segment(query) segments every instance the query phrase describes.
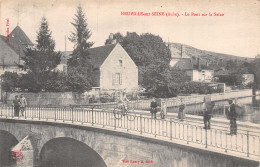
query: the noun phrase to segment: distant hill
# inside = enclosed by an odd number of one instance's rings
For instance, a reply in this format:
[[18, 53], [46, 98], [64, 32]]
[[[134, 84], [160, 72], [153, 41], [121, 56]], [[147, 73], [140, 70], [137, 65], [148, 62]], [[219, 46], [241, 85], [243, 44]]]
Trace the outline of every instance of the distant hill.
[[210, 51], [209, 51], [198, 49], [188, 45], [177, 43], [166, 43], [170, 50], [172, 59], [181, 59], [179, 58], [186, 59], [191, 59], [193, 65], [193, 69], [199, 69], [197, 68], [207, 69], [218, 70], [227, 67], [227, 62], [230, 61], [237, 61], [237, 63], [242, 65], [245, 61], [249, 63], [254, 60], [253, 58], [249, 58], [236, 56], [227, 54], [217, 53]]
[[181, 57], [181, 45], [182, 47], [183, 56], [188, 56], [195, 59], [199, 57], [202, 59], [214, 62], [217, 61], [223, 61], [234, 60], [250, 62], [254, 60], [253, 58], [240, 57], [232, 55], [219, 53], [215, 53], [215, 52], [198, 49], [188, 45], [177, 43], [168, 43], [166, 44], [170, 47], [171, 53], [173, 50], [174, 54], [173, 56], [172, 54], [172, 58], [177, 57]]

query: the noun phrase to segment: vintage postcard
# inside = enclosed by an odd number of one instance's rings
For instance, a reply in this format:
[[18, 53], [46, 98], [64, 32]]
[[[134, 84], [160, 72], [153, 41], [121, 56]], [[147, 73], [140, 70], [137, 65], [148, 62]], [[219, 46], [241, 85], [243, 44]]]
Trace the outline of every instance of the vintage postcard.
[[139, 167], [220, 167], [224, 166], [243, 167], [259, 167], [260, 153], [260, 0], [254, 0], [90, 0], [0, 0], [0, 150], [0, 167], [126, 167], [130, 166]]

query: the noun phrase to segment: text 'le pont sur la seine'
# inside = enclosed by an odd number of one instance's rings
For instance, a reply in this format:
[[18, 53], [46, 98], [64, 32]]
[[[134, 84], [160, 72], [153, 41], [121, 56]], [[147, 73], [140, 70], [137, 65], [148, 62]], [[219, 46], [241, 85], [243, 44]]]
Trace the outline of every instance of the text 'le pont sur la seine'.
[[191, 12], [182, 12], [184, 13], [176, 12], [121, 12], [121, 15], [124, 16], [164, 16], [168, 17], [172, 16], [177, 17], [185, 16], [185, 17], [189, 16], [196, 17], [205, 16], [203, 17], [208, 16], [224, 16], [224, 14], [222, 13], [214, 12], [210, 13], [212, 12], [205, 13]]

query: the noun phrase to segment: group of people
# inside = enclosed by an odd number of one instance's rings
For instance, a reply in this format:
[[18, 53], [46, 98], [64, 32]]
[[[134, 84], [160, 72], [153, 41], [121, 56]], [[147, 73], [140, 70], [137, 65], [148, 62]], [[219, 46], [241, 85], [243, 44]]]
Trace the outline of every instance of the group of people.
[[14, 116], [19, 116], [21, 112], [21, 116], [24, 116], [24, 112], [26, 108], [27, 104], [26, 98], [25, 98], [23, 94], [21, 94], [20, 97], [17, 95], [15, 95], [15, 99], [13, 100], [14, 112]]
[[[202, 106], [203, 115], [204, 129], [209, 129], [211, 128], [211, 124], [210, 123], [213, 113], [213, 109], [215, 105], [215, 103], [209, 99], [205, 98]], [[237, 133], [237, 125], [236, 120], [238, 116], [237, 111], [237, 104], [234, 103], [234, 100], [229, 100], [228, 103], [229, 101], [228, 117], [230, 121], [230, 135], [236, 135]], [[185, 117], [184, 109], [186, 108], [186, 104], [184, 103], [183, 99], [180, 99], [178, 113], [178, 119], [180, 119], [180, 121], [183, 121]], [[150, 106], [151, 110], [150, 108], [151, 115], [153, 119], [157, 119], [156, 118], [157, 109], [158, 105], [155, 98], [153, 98], [151, 103]], [[165, 119], [165, 117], [167, 113], [167, 106], [165, 101], [162, 101], [161, 104], [161, 109], [160, 116], [161, 114], [161, 119]]]
[[[150, 105], [150, 109], [151, 115], [153, 119], [156, 119], [156, 117], [158, 105], [155, 98], [153, 98]], [[178, 117], [182, 122], [184, 118], [184, 110], [186, 106], [184, 102], [183, 103], [183, 99], [180, 99], [179, 108], [178, 115]], [[165, 117], [167, 114], [167, 105], [166, 101], [161, 101], [161, 111], [160, 113], [161, 119], [165, 119]]]
[[[236, 121], [238, 116], [237, 109], [238, 104], [234, 101], [238, 101], [236, 100], [234, 100], [230, 99], [229, 101], [228, 99], [229, 106], [227, 114], [228, 118], [230, 121], [230, 134], [228, 135], [237, 135], [237, 125]], [[210, 121], [212, 116], [213, 110], [215, 103], [212, 101], [207, 101], [204, 97], [203, 110], [203, 115], [204, 125], [204, 129], [210, 129]]]
[[[203, 115], [204, 129], [208, 129], [212, 128], [210, 123], [213, 113], [213, 109], [215, 105], [215, 104], [210, 98], [204, 97], [204, 100], [202, 106]], [[237, 104], [233, 103], [236, 101], [234, 100], [229, 100], [228, 118], [230, 119], [230, 135], [236, 135], [237, 133], [237, 127], [236, 120], [238, 115], [236, 111], [237, 105]], [[178, 104], [178, 118], [180, 121], [184, 121], [185, 115], [184, 111], [186, 107], [186, 105], [182, 98], [180, 98]], [[159, 106], [156, 100], [156, 98], [153, 98], [150, 104], [150, 110], [152, 119], [156, 119], [156, 116], [158, 109]], [[123, 111], [127, 111], [127, 103], [130, 102], [126, 97], [126, 93], [122, 93], [119, 100], [119, 103], [123, 109]], [[162, 100], [160, 108], [161, 108], [161, 112], [160, 113], [161, 119], [165, 119], [165, 117], [167, 114], [167, 102]], [[24, 104], [23, 102], [19, 103], [21, 104], [20, 108], [23, 108]], [[22, 111], [25, 109], [19, 109]]]

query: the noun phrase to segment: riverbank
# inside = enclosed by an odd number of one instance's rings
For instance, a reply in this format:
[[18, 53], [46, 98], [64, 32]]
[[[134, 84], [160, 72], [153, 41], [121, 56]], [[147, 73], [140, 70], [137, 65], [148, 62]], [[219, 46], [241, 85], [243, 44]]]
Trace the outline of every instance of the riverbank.
[[[164, 101], [165, 101], [168, 108], [171, 107], [175, 107], [179, 105], [180, 101], [180, 99], [184, 99], [183, 100], [186, 105], [195, 104], [202, 104], [205, 96], [206, 97], [208, 98], [210, 97], [212, 101], [221, 101], [229, 99], [240, 98], [245, 97], [249, 97], [253, 96], [253, 94], [252, 89], [246, 89], [242, 90], [234, 90], [229, 92], [223, 93], [203, 94], [202, 95], [196, 94], [187, 95], [183, 96], [179, 96], [172, 98], [162, 98], [159, 100]], [[132, 108], [144, 110], [149, 110], [150, 108], [151, 99], [147, 100], [135, 100], [128, 104], [129, 107]], [[257, 97], [259, 94], [260, 96], [260, 91], [256, 92]]]

